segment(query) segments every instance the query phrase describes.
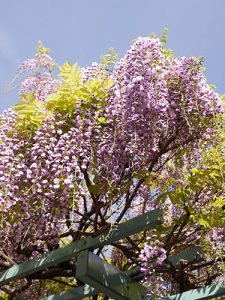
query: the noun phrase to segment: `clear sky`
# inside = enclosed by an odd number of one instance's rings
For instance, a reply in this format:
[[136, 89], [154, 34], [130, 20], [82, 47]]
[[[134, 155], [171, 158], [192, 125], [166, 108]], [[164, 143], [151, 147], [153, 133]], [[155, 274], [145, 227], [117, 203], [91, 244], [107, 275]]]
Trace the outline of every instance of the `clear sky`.
[[[121, 57], [128, 48], [132, 40], [140, 36], [147, 36], [154, 32], [159, 35], [166, 26], [169, 30], [168, 39], [168, 47], [172, 49], [177, 56], [204, 56], [205, 72], [209, 82], [216, 85], [218, 93], [225, 93], [225, 0], [100, 0], [0, 0], [0, 87], [7, 83], [13, 78], [20, 63], [27, 58], [32, 58], [36, 52], [37, 41], [41, 40], [46, 47], [52, 48], [51, 56], [60, 64], [66, 61], [77, 62], [82, 66], [86, 66], [99, 59], [100, 54], [106, 53], [109, 47], [114, 47]], [[9, 107], [19, 100], [16, 91], [7, 94], [0, 93], [0, 111]]]

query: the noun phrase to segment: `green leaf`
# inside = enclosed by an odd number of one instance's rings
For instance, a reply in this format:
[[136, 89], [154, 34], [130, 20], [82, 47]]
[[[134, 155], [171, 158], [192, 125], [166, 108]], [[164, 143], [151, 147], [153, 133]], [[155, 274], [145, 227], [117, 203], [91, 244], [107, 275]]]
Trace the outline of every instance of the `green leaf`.
[[103, 125], [107, 125], [106, 119], [104, 117], [100, 117], [97, 119], [99, 124], [105, 126]]
[[198, 219], [199, 224], [202, 225], [207, 228], [211, 228], [211, 225], [208, 219], [205, 215], [202, 215], [201, 218]]
[[113, 49], [115, 48], [109, 48], [108, 52], [104, 55], [101, 56], [101, 63], [106, 67], [108, 67], [114, 64], [115, 64], [115, 63], [118, 58], [118, 56], [117, 52]]
[[44, 54], [48, 54], [52, 51], [51, 50], [50, 48], [45, 48], [42, 43], [43, 42], [39, 41], [38, 42], [37, 46], [38, 54], [36, 54], [37, 57]]

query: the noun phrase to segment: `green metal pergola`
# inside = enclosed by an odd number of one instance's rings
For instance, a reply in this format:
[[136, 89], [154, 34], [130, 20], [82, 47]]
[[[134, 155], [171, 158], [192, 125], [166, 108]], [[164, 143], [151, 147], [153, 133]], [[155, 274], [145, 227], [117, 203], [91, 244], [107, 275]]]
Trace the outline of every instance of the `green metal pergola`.
[[[36, 260], [29, 261], [12, 267], [5, 271], [0, 273], [0, 287], [14, 281], [29, 276], [52, 266], [56, 266], [60, 263], [76, 258], [77, 261], [75, 277], [85, 285], [64, 292], [46, 297], [40, 300], [80, 300], [90, 296], [96, 295], [100, 293], [104, 294], [115, 300], [146, 300], [147, 288], [138, 282], [143, 279], [143, 275], [138, 268], [134, 268], [126, 272], [122, 272], [93, 253], [92, 251], [99, 248], [113, 243], [131, 235], [153, 228], [162, 223], [161, 213], [159, 209], [151, 211], [105, 231], [95, 237], [90, 236], [53, 251], [43, 256]], [[164, 300], [180, 300], [211, 299], [225, 295], [225, 286], [221, 284], [204, 287], [164, 298]], [[202, 261], [203, 255], [201, 247], [193, 247], [184, 251], [178, 255], [173, 255], [167, 258], [176, 267], [182, 259], [188, 260], [190, 262], [198, 257]]]

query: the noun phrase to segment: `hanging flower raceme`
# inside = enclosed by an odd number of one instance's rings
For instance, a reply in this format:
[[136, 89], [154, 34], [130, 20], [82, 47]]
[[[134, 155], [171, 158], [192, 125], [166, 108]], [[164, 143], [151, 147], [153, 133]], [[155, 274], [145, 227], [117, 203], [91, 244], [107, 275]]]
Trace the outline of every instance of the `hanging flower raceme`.
[[157, 161], [158, 157], [172, 149], [188, 143], [204, 133], [207, 127], [211, 127], [211, 122], [216, 114], [222, 112], [222, 107], [217, 95], [206, 82], [201, 70], [201, 63], [198, 59], [169, 57], [165, 52], [161, 43], [158, 39], [144, 38], [139, 38], [127, 53], [116, 65], [112, 75], [114, 83], [111, 93], [106, 105], [106, 109], [109, 126], [105, 134], [99, 154], [102, 158], [102, 175], [111, 173], [112, 178], [118, 181], [126, 165], [131, 162], [134, 170], [148, 166]]
[[154, 265], [160, 267], [158, 266], [162, 266], [163, 263], [166, 259], [167, 258], [166, 251], [164, 248], [156, 246], [152, 246], [147, 244], [146, 243], [143, 250], [142, 250], [139, 258], [140, 258], [142, 266], [143, 266], [142, 271], [146, 273], [148, 273], [154, 270]]
[[57, 91], [58, 86], [61, 84], [60, 80], [57, 80], [52, 77], [52, 75], [47, 72], [43, 72], [45, 73], [39, 73], [35, 75], [24, 80], [21, 86], [20, 91], [20, 96], [27, 95], [31, 92], [35, 94], [34, 95], [37, 100], [44, 101], [46, 100], [48, 95], [53, 93]]

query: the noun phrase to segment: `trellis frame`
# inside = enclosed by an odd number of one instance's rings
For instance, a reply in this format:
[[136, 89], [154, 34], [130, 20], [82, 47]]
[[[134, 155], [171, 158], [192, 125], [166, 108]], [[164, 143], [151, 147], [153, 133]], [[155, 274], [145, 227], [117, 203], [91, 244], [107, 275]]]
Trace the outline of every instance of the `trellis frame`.
[[[83, 282], [84, 285], [73, 289], [43, 298], [42, 300], [80, 300], [86, 297], [102, 293], [116, 300], [146, 300], [146, 288], [138, 282], [144, 277], [136, 268], [123, 273], [93, 253], [92, 251], [99, 248], [113, 243], [134, 234], [153, 228], [162, 223], [162, 216], [159, 208], [124, 222], [104, 231], [94, 238], [90, 236], [53, 251], [43, 256], [36, 260], [29, 261], [12, 267], [5, 271], [0, 273], [0, 287], [11, 282], [28, 276], [60, 263], [67, 261], [71, 259], [77, 258], [77, 264], [75, 278]], [[193, 300], [210, 299], [225, 295], [225, 285], [218, 284], [167, 297], [163, 300]], [[202, 252], [200, 247], [193, 247], [177, 255], [173, 255], [167, 258], [175, 267], [183, 259], [193, 261], [197, 257], [202, 259]]]

